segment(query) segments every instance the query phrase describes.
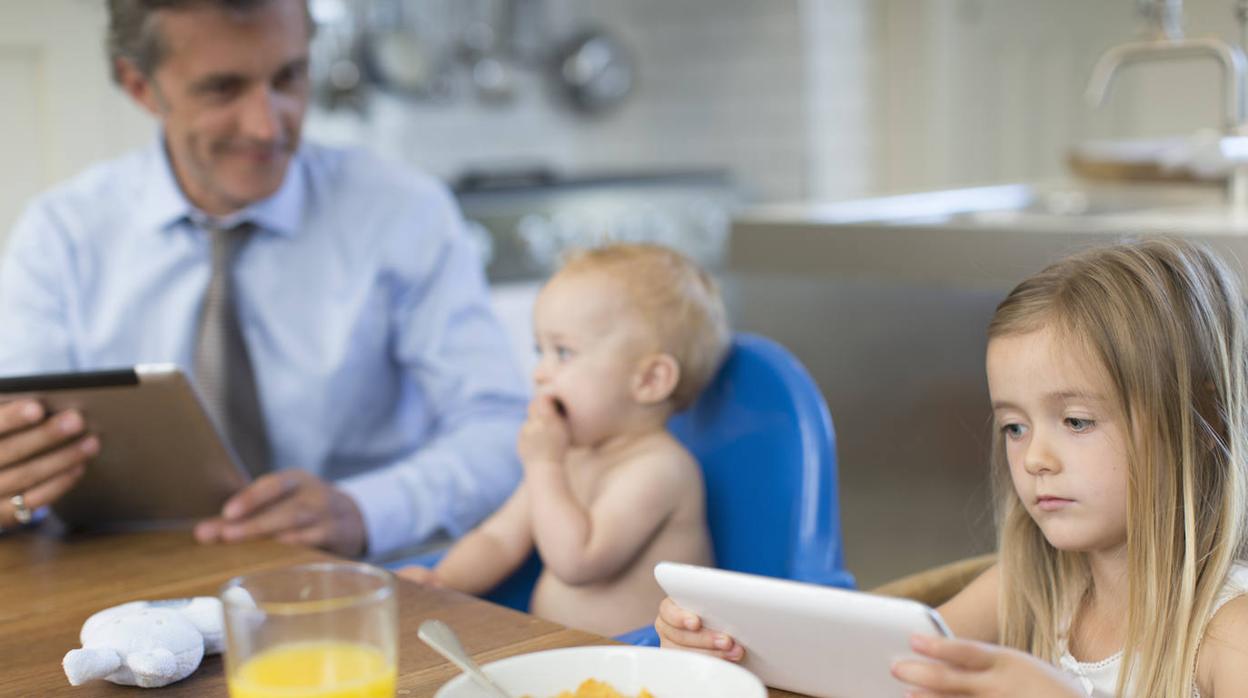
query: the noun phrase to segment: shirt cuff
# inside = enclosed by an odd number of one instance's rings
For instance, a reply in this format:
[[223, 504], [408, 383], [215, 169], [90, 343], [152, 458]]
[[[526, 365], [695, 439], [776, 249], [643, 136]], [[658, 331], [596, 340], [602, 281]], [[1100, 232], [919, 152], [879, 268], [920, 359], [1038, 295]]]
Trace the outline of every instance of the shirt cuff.
[[376, 472], [366, 473], [339, 481], [338, 486], [354, 500], [363, 517], [367, 536], [365, 557], [378, 558], [433, 535], [437, 525], [437, 511], [426, 487], [415, 487], [408, 481], [411, 474], [383, 470]]

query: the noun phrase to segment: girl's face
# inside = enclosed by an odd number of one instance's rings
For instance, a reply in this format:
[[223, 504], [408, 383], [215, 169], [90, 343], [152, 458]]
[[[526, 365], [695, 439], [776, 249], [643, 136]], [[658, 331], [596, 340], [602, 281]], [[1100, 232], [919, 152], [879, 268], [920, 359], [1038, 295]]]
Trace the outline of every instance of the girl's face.
[[537, 394], [555, 397], [567, 417], [573, 446], [593, 446], [615, 434], [629, 422], [630, 412], [639, 406], [631, 391], [642, 355], [637, 324], [630, 314], [625, 293], [615, 282], [602, 276], [588, 273], [557, 274], [540, 293], [535, 305], [534, 322], [538, 360], [533, 376]]
[[1107, 379], [1097, 360], [1074, 342], [1059, 341], [1051, 330], [1045, 329], [1026, 334], [1000, 337], [988, 342], [987, 372], [996, 428], [1001, 430], [1015, 492], [1052, 546], [1065, 551], [1091, 552], [1112, 551], [1126, 547], [1128, 488], [1127, 431]]

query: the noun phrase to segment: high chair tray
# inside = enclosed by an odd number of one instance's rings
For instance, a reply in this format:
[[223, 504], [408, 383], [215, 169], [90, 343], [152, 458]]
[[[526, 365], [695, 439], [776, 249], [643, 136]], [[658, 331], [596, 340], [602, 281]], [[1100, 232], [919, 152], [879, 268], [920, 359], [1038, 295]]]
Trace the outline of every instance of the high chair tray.
[[700, 616], [705, 626], [731, 635], [747, 650], [743, 665], [769, 686], [821, 698], [875, 698], [906, 695], [906, 688], [889, 673], [894, 660], [917, 656], [910, 649], [910, 635], [952, 636], [936, 610], [915, 601], [679, 563], [661, 562], [655, 567], [655, 579], [676, 604]]

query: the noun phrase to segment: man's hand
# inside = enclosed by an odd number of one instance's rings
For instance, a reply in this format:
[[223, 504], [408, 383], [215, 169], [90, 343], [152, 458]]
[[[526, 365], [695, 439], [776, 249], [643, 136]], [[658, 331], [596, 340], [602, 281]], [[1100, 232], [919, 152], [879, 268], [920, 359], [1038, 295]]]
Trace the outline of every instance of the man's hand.
[[534, 397], [530, 404], [527, 419], [520, 429], [517, 444], [517, 450], [526, 471], [538, 464], [551, 465], [562, 465], [569, 446], [570, 436], [566, 420], [559, 412], [554, 398], [548, 395], [539, 395]]
[[264, 475], [227, 501], [220, 517], [204, 520], [195, 527], [194, 536], [200, 543], [235, 542], [268, 537], [276, 538], [279, 542], [311, 545], [345, 556], [355, 557], [364, 553], [366, 534], [362, 514], [350, 496], [312, 474], [299, 470], [288, 470]]
[[936, 661], [904, 660], [894, 664], [892, 673], [898, 679], [921, 690], [913, 691], [908, 695], [928, 697], [945, 696], [1035, 698], [1069, 698], [1086, 695], [1072, 677], [1068, 676], [1055, 667], [1031, 655], [1016, 650], [980, 642], [920, 636], [913, 636], [911, 645], [915, 652]]
[[81, 413], [72, 410], [59, 413], [48, 418], [42, 405], [34, 401], [21, 400], [0, 404], [0, 529], [18, 525], [18, 514], [10, 499], [19, 494], [27, 511], [33, 511], [56, 501], [72, 488], [85, 472], [87, 462], [100, 451], [99, 437], [84, 434], [85, 422]]

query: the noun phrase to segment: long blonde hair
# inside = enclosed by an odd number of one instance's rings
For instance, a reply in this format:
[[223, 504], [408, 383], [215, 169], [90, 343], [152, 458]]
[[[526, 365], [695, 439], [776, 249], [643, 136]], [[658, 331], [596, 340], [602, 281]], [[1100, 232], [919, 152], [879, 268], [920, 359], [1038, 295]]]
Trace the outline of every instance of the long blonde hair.
[[[1233, 563], [1243, 557], [1248, 489], [1244, 472], [1248, 453], [1248, 364], [1243, 293], [1240, 281], [1216, 255], [1202, 245], [1174, 239], [1155, 239], [1097, 248], [1056, 263], [1016, 287], [998, 307], [988, 330], [989, 339], [1052, 328], [1062, 337], [1078, 343], [1101, 362], [1126, 425], [1128, 466], [1127, 558], [1129, 584], [1127, 633], [1117, 692], [1145, 696], [1191, 695], [1199, 645], [1215, 602]], [[1056, 662], [1057, 639], [1091, 585], [1090, 573], [1083, 554], [1060, 551], [1050, 546], [1011, 486], [1001, 434], [994, 444], [1001, 578], [999, 629], [1001, 643]]]

